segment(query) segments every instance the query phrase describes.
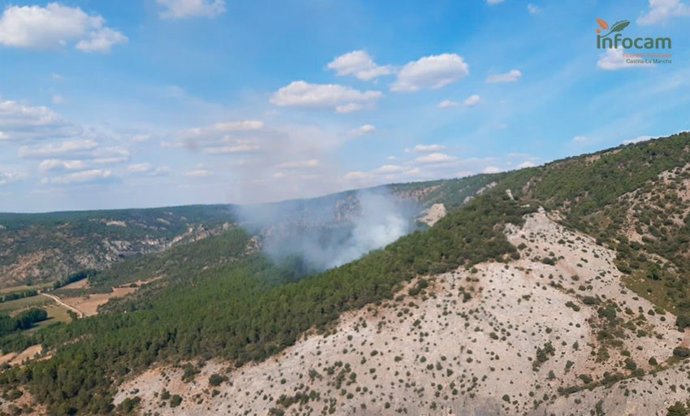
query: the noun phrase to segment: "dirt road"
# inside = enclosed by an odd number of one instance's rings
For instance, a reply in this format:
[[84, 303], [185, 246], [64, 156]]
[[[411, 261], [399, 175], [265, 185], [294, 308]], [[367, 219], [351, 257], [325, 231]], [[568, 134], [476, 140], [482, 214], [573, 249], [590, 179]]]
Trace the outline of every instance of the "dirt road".
[[84, 317], [84, 313], [78, 309], [64, 302], [58, 297], [57, 296], [45, 293], [40, 294], [53, 300], [60, 305], [76, 313], [79, 318], [83, 318]]

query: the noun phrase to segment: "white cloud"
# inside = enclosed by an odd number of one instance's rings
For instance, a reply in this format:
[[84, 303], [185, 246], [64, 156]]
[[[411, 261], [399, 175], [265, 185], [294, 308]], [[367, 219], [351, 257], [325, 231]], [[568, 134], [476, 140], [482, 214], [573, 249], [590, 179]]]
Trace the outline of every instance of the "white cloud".
[[127, 43], [128, 38], [121, 33], [108, 28], [104, 28], [97, 31], [90, 33], [87, 39], [82, 40], [77, 43], [76, 48], [84, 52], [100, 52], [102, 53], [109, 52], [114, 45]]
[[212, 174], [209, 170], [201, 168], [193, 170], [185, 172], [185, 176], [199, 178], [212, 176]]
[[649, 0], [649, 11], [638, 18], [637, 22], [641, 25], [650, 25], [663, 22], [673, 17], [686, 17], [690, 16], [690, 6], [678, 0]]
[[507, 83], [514, 82], [518, 80], [522, 77], [522, 72], [516, 69], [513, 69], [508, 72], [500, 74], [490, 75], [486, 80], [487, 83]]
[[216, 155], [256, 152], [261, 149], [256, 140], [251, 139], [244, 137], [244, 135], [259, 132], [264, 128], [264, 122], [257, 120], [241, 120], [243, 121], [221, 122], [208, 126], [185, 130], [176, 134], [177, 138], [172, 142], [163, 142], [161, 146], [173, 148], [186, 147], [192, 149], [202, 149], [205, 153]]
[[205, 153], [213, 155], [225, 155], [230, 154], [249, 153], [258, 151], [262, 148], [258, 144], [245, 140], [240, 140], [234, 144], [224, 145], [210, 146], [205, 148], [204, 151]]
[[338, 76], [354, 76], [359, 79], [364, 81], [368, 81], [381, 76], [392, 74], [392, 69], [387, 66], [380, 66], [376, 64], [371, 56], [366, 51], [360, 50], [347, 53], [336, 58], [326, 66], [335, 71]]
[[4, 171], [0, 171], [0, 186], [2, 186], [10, 184], [18, 181], [24, 179], [25, 175], [17, 172]]
[[398, 165], [387, 164], [381, 166], [374, 171], [374, 172], [382, 174], [391, 174], [403, 172], [407, 169], [403, 167]]
[[160, 13], [160, 17], [167, 19], [178, 19], [198, 17], [206, 17], [213, 18], [226, 12], [225, 0], [156, 0], [159, 5], [164, 8]]
[[51, 99], [52, 103], [58, 105], [63, 104], [65, 100], [64, 99], [61, 95], [56, 94], [54, 95], [53, 95]]
[[366, 172], [358, 171], [352, 171], [350, 172], [349, 172], [344, 175], [344, 179], [348, 181], [359, 181], [369, 179], [372, 177], [372, 174]]
[[438, 164], [451, 162], [457, 160], [457, 158], [443, 153], [430, 153], [430, 154], [416, 158], [414, 162], [421, 164]]
[[71, 43], [77, 42], [76, 47], [80, 50], [87, 52], [107, 52], [113, 45], [127, 42], [127, 37], [122, 34], [105, 26], [105, 19], [98, 15], [89, 15], [77, 7], [63, 6], [57, 3], [50, 3], [46, 6], [7, 6], [0, 18], [0, 45], [11, 47], [41, 49], [54, 49], [63, 47]]
[[46, 107], [41, 106], [35, 107], [8, 100], [0, 100], [0, 137], [0, 141], [7, 140], [19, 141], [66, 137], [81, 133], [81, 129], [61, 118], [57, 113]]
[[112, 171], [109, 170], [94, 169], [88, 170], [76, 172], [60, 176], [49, 178], [44, 178], [41, 182], [46, 183], [65, 185], [81, 183], [100, 182], [105, 180], [109, 180], [113, 178]]
[[501, 172], [501, 169], [495, 166], [488, 166], [483, 169], [482, 173], [487, 174], [493, 174]]
[[254, 120], [241, 120], [243, 121], [221, 122], [208, 126], [199, 128], [193, 128], [182, 132], [181, 137], [187, 139], [202, 138], [215, 135], [221, 135], [238, 132], [256, 131], [262, 129], [264, 125], [262, 121]]
[[480, 96], [476, 94], [470, 96], [464, 100], [463, 105], [467, 107], [473, 107], [479, 104], [481, 100]]
[[363, 136], [365, 135], [374, 133], [376, 131], [376, 127], [370, 124], [364, 124], [351, 132], [352, 135], [357, 136]]
[[458, 102], [446, 99], [440, 102], [439, 101], [438, 108], [444, 109], [456, 107], [460, 104]]
[[131, 174], [150, 176], [158, 176], [163, 175], [169, 173], [169, 168], [163, 167], [156, 168], [150, 163], [139, 163], [127, 166], [127, 172]]
[[126, 148], [120, 147], [108, 147], [106, 148], [100, 148], [93, 151], [89, 155], [92, 159], [93, 163], [102, 165], [122, 163], [128, 161], [130, 158], [130, 152]]
[[527, 5], [527, 9], [530, 14], [535, 15], [540, 13], [541, 11], [541, 9], [537, 6], [531, 3]]
[[597, 63], [598, 68], [605, 70], [619, 70], [621, 69], [645, 67], [650, 68], [654, 66], [654, 64], [650, 64], [631, 62], [627, 61], [625, 54], [625, 50], [621, 48], [612, 48], [600, 55], [600, 58]]
[[501, 3], [505, 0], [486, 0], [486, 3], [490, 5], [496, 5]]
[[363, 107], [361, 104], [353, 103], [347, 103], [349, 104], [339, 105], [335, 107], [336, 112], [341, 113], [349, 113], [359, 111], [363, 109]]
[[391, 86], [391, 91], [404, 92], [410, 92], [425, 88], [438, 89], [458, 81], [469, 74], [469, 66], [458, 54], [444, 54], [424, 57], [408, 63], [399, 71], [396, 82]]
[[127, 167], [127, 171], [131, 173], [144, 173], [148, 172], [152, 169], [152, 165], [149, 163], [141, 163], [137, 164], [132, 164]]
[[82, 170], [87, 168], [86, 163], [81, 160], [67, 160], [51, 159], [47, 159], [42, 161], [39, 165], [39, 170], [42, 172], [56, 171], [65, 170]]
[[278, 169], [297, 169], [314, 168], [320, 166], [319, 160], [315, 159], [309, 159], [311, 160], [298, 161], [288, 162], [282, 163], [277, 166]]
[[441, 151], [445, 149], [445, 146], [440, 145], [436, 144], [425, 145], [423, 144], [418, 144], [411, 150], [418, 153], [430, 153], [437, 152]]
[[74, 140], [66, 141], [56, 144], [52, 144], [32, 146], [23, 146], [19, 148], [19, 156], [23, 158], [54, 158], [68, 155], [70, 156], [83, 153], [95, 149], [98, 145], [95, 141], [86, 139], [88, 140]]
[[311, 84], [304, 81], [295, 81], [280, 89], [274, 93], [270, 100], [274, 105], [314, 108], [332, 108], [339, 112], [347, 112], [356, 111], [362, 109], [364, 105], [369, 105], [381, 98], [382, 94], [380, 91], [361, 91], [346, 86], [335, 84]]

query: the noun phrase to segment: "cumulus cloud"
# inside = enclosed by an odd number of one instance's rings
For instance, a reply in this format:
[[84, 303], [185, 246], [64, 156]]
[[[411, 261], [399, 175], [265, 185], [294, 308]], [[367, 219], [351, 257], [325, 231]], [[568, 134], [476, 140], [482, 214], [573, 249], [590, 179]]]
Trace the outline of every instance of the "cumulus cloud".
[[649, 0], [649, 8], [648, 12], [639, 17], [637, 21], [639, 25], [650, 25], [663, 22], [673, 17], [686, 17], [690, 16], [690, 6], [678, 0]]
[[159, 5], [164, 8], [160, 13], [160, 17], [167, 19], [179, 19], [199, 17], [205, 17], [212, 18], [225, 13], [226, 9], [225, 0], [156, 0]]
[[649, 64], [633, 62], [628, 62], [625, 56], [625, 50], [621, 48], [612, 48], [601, 54], [597, 64], [598, 68], [611, 71], [623, 69], [646, 67], [650, 68], [654, 66], [654, 64]]
[[373, 125], [369, 124], [365, 124], [351, 131], [351, 133], [354, 136], [360, 137], [366, 135], [374, 133], [376, 131], [376, 127]]
[[391, 74], [393, 70], [388, 66], [380, 66], [376, 64], [371, 56], [366, 51], [360, 50], [347, 53], [336, 58], [326, 66], [331, 70], [335, 71], [338, 76], [353, 76], [364, 81], [368, 81], [378, 77]]
[[381, 92], [372, 90], [362, 91], [345, 86], [336, 84], [311, 84], [304, 81], [295, 81], [280, 89], [274, 93], [270, 100], [275, 105], [289, 107], [322, 108], [329, 108], [334, 109], [338, 112], [350, 112], [360, 110], [364, 106], [373, 104], [377, 100], [383, 96]]
[[88, 38], [87, 38], [78, 42], [76, 48], [84, 52], [109, 52], [113, 45], [125, 43], [129, 40], [121, 33], [108, 28], [104, 28], [89, 34]]
[[490, 75], [486, 80], [487, 83], [507, 83], [514, 82], [518, 80], [522, 77], [522, 72], [516, 69], [513, 69], [508, 72], [500, 74]]
[[457, 158], [443, 153], [431, 153], [424, 156], [417, 157], [415, 160], [416, 163], [423, 164], [438, 164], [451, 162], [457, 160]]
[[442, 109], [445, 109], [457, 107], [459, 104], [458, 102], [451, 100], [450, 100], [447, 99], [440, 102], [439, 101], [438, 107]]
[[483, 169], [482, 173], [487, 174], [493, 174], [498, 173], [502, 170], [498, 167], [494, 166], [488, 166]]
[[11, 47], [39, 49], [57, 49], [76, 42], [76, 48], [85, 52], [108, 52], [115, 44], [127, 43], [127, 37], [121, 33], [105, 26], [105, 19], [98, 15], [89, 15], [77, 7], [64, 6], [57, 3], [51, 3], [46, 6], [9, 6], [5, 8], [0, 20], [0, 45]]
[[66, 121], [51, 109], [41, 106], [31, 106], [8, 100], [0, 100], [0, 141], [19, 141], [34, 140], [50, 138], [61, 138], [76, 135], [81, 133], [82, 129], [75, 125]]
[[476, 94], [470, 96], [464, 100], [463, 105], [466, 107], [473, 107], [479, 104], [481, 100], [480, 96]]
[[391, 87], [391, 91], [404, 92], [411, 92], [426, 88], [433, 89], [438, 89], [458, 81], [469, 74], [469, 67], [460, 55], [447, 53], [445, 54], [423, 57], [418, 60], [407, 63], [399, 72], [396, 80]]

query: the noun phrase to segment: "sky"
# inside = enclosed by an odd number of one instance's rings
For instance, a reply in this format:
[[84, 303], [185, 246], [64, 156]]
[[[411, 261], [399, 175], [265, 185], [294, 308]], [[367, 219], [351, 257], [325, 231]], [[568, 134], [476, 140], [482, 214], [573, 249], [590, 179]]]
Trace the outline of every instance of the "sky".
[[[0, 0], [0, 211], [25, 212], [162, 206], [213, 203], [251, 203], [306, 197], [386, 183], [448, 178], [511, 170], [690, 129], [690, 0], [563, 1], [475, 0], [408, 1], [326, 0], [69, 0], [54, 2]], [[672, 38], [671, 50], [598, 49], [596, 29], [603, 35], [623, 19], [631, 22], [620, 34], [629, 37]], [[671, 62], [643, 63], [626, 60], [630, 53], [672, 53]]]

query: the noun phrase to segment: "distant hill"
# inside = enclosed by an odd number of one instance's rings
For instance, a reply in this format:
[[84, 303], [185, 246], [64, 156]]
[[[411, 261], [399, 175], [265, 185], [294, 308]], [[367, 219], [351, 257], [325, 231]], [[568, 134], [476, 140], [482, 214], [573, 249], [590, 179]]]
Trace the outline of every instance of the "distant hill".
[[405, 211], [412, 222], [434, 204], [443, 204], [444, 214], [430, 227], [420, 226], [395, 241], [345, 265], [304, 276], [288, 257], [277, 263], [261, 244], [276, 227], [290, 233], [356, 217], [356, 192], [269, 206], [291, 213], [254, 233], [237, 226], [240, 211], [216, 215], [205, 227], [218, 232], [156, 253], [133, 256], [89, 277], [90, 289], [107, 290], [109, 286], [145, 281], [133, 295], [108, 302], [97, 316], [0, 337], [3, 353], [41, 344], [44, 359], [2, 371], [0, 381], [5, 397], [16, 397], [1, 406], [48, 414], [258, 414], [281, 415], [322, 414], [472, 414], [476, 415], [625, 414], [685, 414], [689, 409], [687, 376], [690, 339], [690, 133], [628, 145], [506, 173], [435, 182], [393, 185], [385, 189], [397, 200], [414, 202], [415, 210]]
[[[217, 235], [231, 225], [243, 220], [238, 214], [239, 207], [234, 205], [199, 205], [178, 207], [27, 214], [0, 213], [0, 288], [56, 282], [82, 270], [102, 270], [125, 259], [145, 254], [161, 252], [174, 246]], [[317, 198], [289, 201], [246, 207], [250, 210], [264, 210], [269, 217], [256, 231], [264, 231], [269, 225], [273, 228], [287, 227], [289, 232], [296, 232], [300, 228], [329, 227], [347, 222], [349, 217], [357, 207], [357, 191], [349, 191]], [[398, 199], [413, 203], [406, 213], [410, 220], [426, 207], [435, 202], [456, 206], [490, 180], [490, 176], [395, 185], [379, 188], [375, 191], [392, 192]]]

